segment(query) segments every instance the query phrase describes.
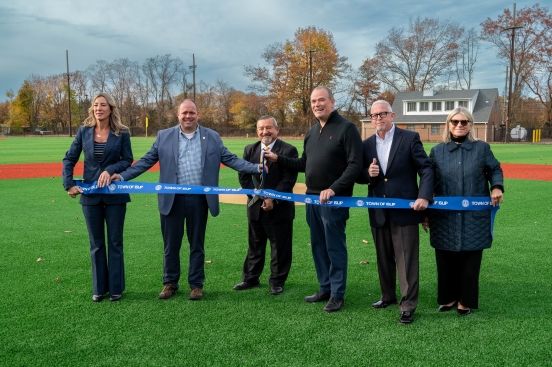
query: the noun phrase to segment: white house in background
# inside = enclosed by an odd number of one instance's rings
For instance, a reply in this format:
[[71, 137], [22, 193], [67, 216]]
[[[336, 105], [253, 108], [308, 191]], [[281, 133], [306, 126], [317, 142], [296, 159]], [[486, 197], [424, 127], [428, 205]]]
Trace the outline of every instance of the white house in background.
[[[435, 92], [431, 91], [415, 92], [399, 92], [396, 96], [392, 108], [396, 115], [394, 122], [398, 127], [417, 131], [423, 141], [441, 141], [445, 120], [450, 111], [459, 106], [465, 107], [472, 112], [474, 119], [474, 126], [473, 133], [476, 138], [485, 141], [493, 141], [495, 128], [499, 126], [501, 122], [498, 98], [498, 89], [448, 90]], [[372, 135], [375, 131], [369, 118], [362, 119], [362, 138], [365, 139]]]

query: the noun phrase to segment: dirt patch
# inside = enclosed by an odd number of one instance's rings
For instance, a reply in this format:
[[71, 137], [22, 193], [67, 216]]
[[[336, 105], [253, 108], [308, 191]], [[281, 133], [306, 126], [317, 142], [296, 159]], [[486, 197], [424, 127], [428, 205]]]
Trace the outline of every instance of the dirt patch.
[[[223, 195], [219, 195], [219, 198], [220, 202], [224, 203], [237, 204], [241, 204], [245, 205], [247, 202], [247, 196], [245, 195], [233, 195], [221, 194]], [[296, 183], [296, 184], [293, 189], [293, 192], [297, 194], [305, 194], [306, 190], [306, 185], [302, 183]], [[296, 203], [296, 205], [305, 205], [301, 203], [300, 203]]]

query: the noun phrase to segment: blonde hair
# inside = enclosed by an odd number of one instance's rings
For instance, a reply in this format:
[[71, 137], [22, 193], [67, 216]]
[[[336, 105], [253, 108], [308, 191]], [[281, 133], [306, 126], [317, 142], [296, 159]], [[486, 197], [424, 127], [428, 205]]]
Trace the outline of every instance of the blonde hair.
[[473, 116], [471, 112], [467, 108], [463, 107], [455, 107], [448, 115], [445, 124], [443, 132], [443, 142], [451, 142], [450, 122], [453, 117], [458, 114], [462, 114], [469, 122], [470, 129], [466, 137], [467, 140], [472, 141], [476, 140], [472, 133], [473, 120]]
[[113, 134], [118, 135], [124, 130], [130, 130], [121, 121], [120, 111], [115, 102], [114, 98], [110, 95], [104, 92], [100, 92], [92, 99], [92, 103], [88, 110], [88, 117], [83, 121], [83, 125], [89, 127], [94, 127], [97, 125], [97, 121], [94, 115], [94, 103], [97, 98], [101, 97], [105, 98], [107, 102], [110, 107], [111, 112], [109, 117], [109, 121], [110, 129], [115, 133]]

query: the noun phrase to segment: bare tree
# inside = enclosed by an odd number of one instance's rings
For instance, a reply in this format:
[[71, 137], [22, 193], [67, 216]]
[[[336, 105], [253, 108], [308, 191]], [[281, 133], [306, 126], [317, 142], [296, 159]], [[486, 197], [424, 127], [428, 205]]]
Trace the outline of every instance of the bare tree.
[[552, 122], [552, 63], [551, 56], [549, 53], [548, 58], [549, 59], [548, 66], [545, 64], [539, 64], [538, 68], [534, 71], [533, 75], [529, 76], [527, 80], [527, 86], [545, 108], [545, 122]]
[[461, 42], [461, 48], [456, 57], [456, 75], [458, 84], [461, 89], [471, 89], [472, 82], [476, 63], [477, 61], [479, 49], [479, 36], [474, 28], [470, 28], [466, 33]]
[[109, 88], [110, 92], [117, 102], [121, 110], [121, 115], [123, 123], [130, 127], [134, 127], [137, 123], [140, 112], [137, 104], [140, 99], [138, 95], [140, 89], [137, 84], [140, 71], [138, 63], [130, 61], [126, 58], [122, 58], [113, 61], [109, 66], [108, 72]]
[[410, 22], [408, 31], [395, 27], [390, 30], [387, 38], [376, 45], [376, 57], [381, 64], [380, 80], [397, 91], [405, 90], [409, 91], [424, 90], [436, 83], [441, 76], [445, 75], [455, 62], [458, 46], [458, 41], [463, 33], [463, 28], [455, 24], [446, 22], [441, 23], [436, 19], [427, 18], [423, 19], [417, 18]]
[[98, 60], [95, 64], [88, 67], [86, 72], [89, 78], [90, 78], [92, 90], [96, 93], [107, 92], [107, 89], [109, 70], [110, 67], [108, 62], [104, 60]]
[[174, 58], [169, 54], [148, 58], [142, 66], [142, 70], [150, 86], [152, 95], [156, 104], [158, 117], [159, 126], [164, 126], [168, 118], [168, 112], [172, 107], [172, 95], [171, 90], [174, 84], [179, 81], [179, 76], [182, 73], [183, 63], [180, 58]]
[[[522, 27], [515, 30], [515, 46], [512, 89], [512, 93], [510, 102], [512, 107], [512, 123], [523, 120], [523, 112], [520, 108], [521, 98], [525, 86], [529, 87], [533, 93], [537, 91], [545, 91], [542, 87], [546, 85], [547, 75], [550, 71], [552, 48], [552, 15], [548, 9], [537, 4], [531, 7], [522, 8], [515, 15], [508, 9], [504, 9], [503, 13], [496, 19], [487, 18], [482, 24], [482, 38], [494, 44], [497, 48], [498, 56], [503, 59], [505, 63], [509, 64], [511, 47], [512, 27]], [[544, 93], [542, 101], [547, 101]]]
[[215, 92], [217, 96], [216, 110], [217, 110], [215, 114], [216, 118], [216, 122], [220, 124], [230, 124], [232, 117], [231, 111], [232, 103], [232, 93], [235, 91], [227, 83], [221, 80], [217, 80], [215, 88]]

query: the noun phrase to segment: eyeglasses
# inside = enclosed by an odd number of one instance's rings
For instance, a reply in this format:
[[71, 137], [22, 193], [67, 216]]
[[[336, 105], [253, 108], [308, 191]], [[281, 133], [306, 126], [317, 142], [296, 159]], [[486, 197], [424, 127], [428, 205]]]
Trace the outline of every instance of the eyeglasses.
[[456, 120], [452, 119], [454, 120], [450, 120], [450, 122], [453, 126], [457, 126], [459, 123], [462, 126], [466, 126], [468, 125], [470, 121], [468, 120]]
[[377, 113], [371, 114], [369, 115], [372, 120], [376, 120], [378, 117], [382, 119], [388, 116], [391, 112], [379, 112], [381, 113]]

